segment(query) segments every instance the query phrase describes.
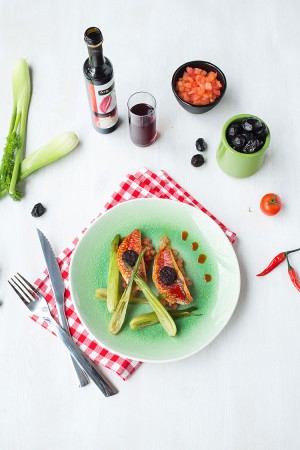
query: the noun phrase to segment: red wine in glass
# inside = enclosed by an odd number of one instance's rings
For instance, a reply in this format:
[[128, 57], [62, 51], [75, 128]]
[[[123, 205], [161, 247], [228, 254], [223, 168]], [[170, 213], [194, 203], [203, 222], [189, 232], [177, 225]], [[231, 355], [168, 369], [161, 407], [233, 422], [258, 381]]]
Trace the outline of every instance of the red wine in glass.
[[[132, 141], [135, 145], [143, 147], [151, 145], [155, 140], [157, 135], [156, 126], [155, 100], [150, 94], [144, 93], [137, 93], [132, 96], [129, 100], [128, 105], [129, 125], [130, 131], [130, 136]], [[150, 97], [146, 99], [146, 94]], [[145, 98], [146, 101], [145, 102], [141, 101]], [[136, 104], [134, 100], [137, 100]], [[146, 102], [148, 100], [150, 102]]]

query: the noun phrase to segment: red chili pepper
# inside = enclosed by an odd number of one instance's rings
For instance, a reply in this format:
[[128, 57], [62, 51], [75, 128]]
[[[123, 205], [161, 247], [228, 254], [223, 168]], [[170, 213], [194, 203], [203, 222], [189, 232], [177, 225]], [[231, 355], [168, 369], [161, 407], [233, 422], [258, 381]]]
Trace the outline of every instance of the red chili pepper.
[[300, 290], [300, 283], [297, 274], [295, 270], [290, 264], [288, 257], [287, 256], [288, 268], [288, 272], [291, 280], [294, 285], [299, 292]]
[[263, 276], [269, 273], [270, 272], [285, 260], [287, 256], [286, 252], [281, 252], [283, 253], [280, 253], [276, 256], [273, 259], [267, 267], [267, 268], [262, 271], [261, 273], [257, 274], [257, 276]]
[[286, 259], [288, 254], [295, 252], [300, 250], [300, 248], [293, 250], [279, 253], [277, 256], [275, 256], [268, 266], [260, 273], [255, 276], [263, 276], [269, 273], [279, 265]]

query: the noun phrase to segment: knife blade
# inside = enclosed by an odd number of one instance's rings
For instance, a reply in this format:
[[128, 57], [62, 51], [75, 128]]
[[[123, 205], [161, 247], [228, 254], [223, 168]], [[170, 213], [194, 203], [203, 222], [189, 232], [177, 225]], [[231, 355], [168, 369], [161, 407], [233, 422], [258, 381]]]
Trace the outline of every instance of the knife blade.
[[[41, 245], [46, 263], [51, 282], [53, 288], [57, 309], [60, 324], [63, 329], [70, 335], [68, 324], [65, 313], [64, 304], [64, 295], [65, 289], [63, 280], [59, 266], [56, 258], [50, 243], [44, 234], [38, 229], [37, 230], [38, 234]], [[72, 362], [81, 388], [89, 383], [89, 379], [85, 372], [71, 356]]]

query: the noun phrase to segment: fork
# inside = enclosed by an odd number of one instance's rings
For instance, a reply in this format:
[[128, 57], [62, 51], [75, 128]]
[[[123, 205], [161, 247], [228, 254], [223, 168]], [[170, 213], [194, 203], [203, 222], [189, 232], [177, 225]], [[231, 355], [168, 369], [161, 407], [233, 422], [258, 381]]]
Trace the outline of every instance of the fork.
[[31, 313], [38, 315], [43, 320], [54, 328], [58, 336], [62, 342], [67, 348], [73, 357], [86, 372], [105, 396], [108, 397], [118, 393], [117, 389], [101, 374], [97, 371], [99, 370], [81, 351], [70, 336], [62, 328], [51, 315], [47, 302], [41, 293], [19, 273], [8, 282], [25, 305], [27, 306]]

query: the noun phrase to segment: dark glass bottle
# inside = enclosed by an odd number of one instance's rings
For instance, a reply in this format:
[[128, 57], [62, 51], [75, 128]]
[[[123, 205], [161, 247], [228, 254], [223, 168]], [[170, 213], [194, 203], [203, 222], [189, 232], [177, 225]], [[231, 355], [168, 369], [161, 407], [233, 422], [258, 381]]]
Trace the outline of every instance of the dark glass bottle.
[[103, 38], [101, 31], [95, 27], [91, 27], [86, 30], [84, 37], [88, 49], [89, 57], [85, 62], [83, 68], [84, 75], [86, 79], [87, 90], [92, 116], [93, 125], [98, 132], [103, 133], [109, 133], [115, 130], [118, 124], [118, 115], [113, 72], [113, 68], [111, 63], [108, 58], [104, 57], [102, 48]]

